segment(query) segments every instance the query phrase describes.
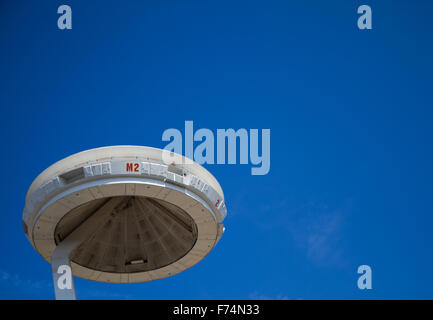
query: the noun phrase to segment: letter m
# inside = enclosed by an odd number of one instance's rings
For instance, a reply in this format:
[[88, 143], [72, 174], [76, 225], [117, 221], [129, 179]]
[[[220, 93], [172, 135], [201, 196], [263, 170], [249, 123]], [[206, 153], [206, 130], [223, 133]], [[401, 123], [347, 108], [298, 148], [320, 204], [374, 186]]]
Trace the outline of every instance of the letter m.
[[228, 151], [228, 164], [236, 164], [236, 160], [237, 156], [236, 154], [237, 146], [237, 140], [239, 139], [240, 160], [240, 164], [248, 164], [248, 132], [244, 129], [240, 129], [236, 131], [232, 129], [226, 129], [228, 130], [221, 129], [217, 129], [217, 164], [225, 164], [225, 160], [226, 140], [228, 145], [227, 147]]
[[126, 163], [126, 171], [128, 172], [132, 172], [133, 170], [133, 164], [131, 163]]

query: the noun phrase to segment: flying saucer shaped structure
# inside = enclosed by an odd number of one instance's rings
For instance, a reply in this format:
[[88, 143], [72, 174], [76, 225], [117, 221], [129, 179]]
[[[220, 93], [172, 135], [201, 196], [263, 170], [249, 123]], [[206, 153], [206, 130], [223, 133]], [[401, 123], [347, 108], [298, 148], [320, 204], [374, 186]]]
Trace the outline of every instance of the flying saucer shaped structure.
[[167, 277], [182, 272], [202, 260], [216, 245], [224, 230], [222, 223], [227, 213], [222, 189], [216, 179], [200, 165], [176, 154], [177, 161], [168, 164], [165, 156], [168, 151], [159, 149], [137, 146], [114, 146], [93, 149], [75, 154], [54, 164], [40, 174], [32, 184], [27, 194], [23, 218], [23, 227], [27, 237], [34, 248], [47, 262], [51, 263], [57, 299], [75, 299], [75, 290], [71, 276], [102, 282], [127, 283], [150, 281]]

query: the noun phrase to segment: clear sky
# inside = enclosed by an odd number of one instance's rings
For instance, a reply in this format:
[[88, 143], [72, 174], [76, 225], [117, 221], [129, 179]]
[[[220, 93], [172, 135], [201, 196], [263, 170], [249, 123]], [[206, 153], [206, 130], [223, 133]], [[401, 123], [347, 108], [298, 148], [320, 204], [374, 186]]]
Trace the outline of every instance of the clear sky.
[[[219, 181], [225, 193], [228, 211], [225, 235], [207, 258], [182, 274], [154, 282], [126, 285], [98, 283], [76, 278], [78, 299], [334, 299], [433, 298], [433, 200], [433, 91], [433, 2], [428, 0], [334, 1], [192, 1], [176, 0], [140, 1], [46, 1], [1, 0], [0, 5], [0, 129], [3, 147], [0, 159], [2, 171], [0, 229], [0, 299], [54, 299], [50, 267], [29, 244], [22, 229], [21, 220], [26, 191], [35, 177], [49, 165], [71, 154], [94, 147], [123, 144], [165, 147], [161, 137], [165, 129], [176, 128], [182, 131], [186, 120], [193, 120], [195, 128], [271, 129], [271, 169], [267, 176], [251, 176], [249, 165], [205, 165]], [[357, 267], [363, 264], [371, 265], [373, 273], [373, 290], [357, 289]], [[368, 3], [373, 11], [373, 30], [357, 29], [357, 7]], [[72, 6], [73, 30], [57, 29], [57, 7], [63, 4]]]

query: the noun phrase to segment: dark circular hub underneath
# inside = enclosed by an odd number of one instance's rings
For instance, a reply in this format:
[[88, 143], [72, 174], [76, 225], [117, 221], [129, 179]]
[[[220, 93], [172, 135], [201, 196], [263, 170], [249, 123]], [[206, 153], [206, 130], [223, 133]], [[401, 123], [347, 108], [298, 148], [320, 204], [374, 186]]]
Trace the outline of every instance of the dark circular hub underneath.
[[[121, 196], [121, 202], [114, 209], [107, 213], [103, 224], [96, 227], [96, 231], [73, 252], [71, 260], [81, 266], [100, 271], [119, 273], [127, 273], [148, 271], [160, 268], [170, 264], [181, 258], [193, 248], [197, 238], [197, 228], [194, 222], [186, 212], [178, 207], [165, 201], [153, 198], [130, 196]], [[56, 242], [59, 243], [88, 218], [100, 210], [104, 210], [104, 205], [113, 198], [105, 198], [91, 201], [72, 210], [62, 218], [56, 228], [55, 235]]]

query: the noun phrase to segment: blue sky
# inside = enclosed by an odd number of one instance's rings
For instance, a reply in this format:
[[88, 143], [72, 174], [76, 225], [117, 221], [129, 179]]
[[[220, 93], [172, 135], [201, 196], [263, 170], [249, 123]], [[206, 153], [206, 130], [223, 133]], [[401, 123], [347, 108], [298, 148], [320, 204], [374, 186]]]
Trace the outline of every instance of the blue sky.
[[[0, 93], [3, 182], [0, 186], [3, 208], [0, 218], [0, 299], [52, 299], [54, 295], [49, 265], [34, 251], [24, 235], [21, 220], [26, 191], [37, 174], [56, 161], [73, 153], [100, 146], [124, 144], [164, 147], [161, 135], [168, 127], [183, 130], [185, 120], [193, 120], [195, 128], [271, 129], [271, 170], [267, 176], [251, 176], [249, 165], [205, 165], [219, 180], [225, 193], [228, 210], [225, 235], [208, 257], [182, 274], [150, 283], [115, 285], [75, 279], [79, 299], [396, 299], [433, 298], [433, 238], [432, 234], [433, 156], [433, 44], [433, 3], [429, 1], [311, 1], [18, 1], [0, 1]], [[57, 30], [57, 6], [69, 3], [73, 12], [73, 30]], [[368, 3], [373, 9], [373, 31], [357, 29], [357, 7]], [[357, 267], [364, 263], [373, 269], [373, 290], [357, 289]]]

